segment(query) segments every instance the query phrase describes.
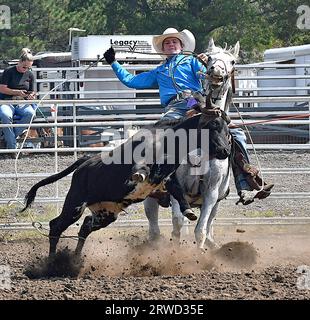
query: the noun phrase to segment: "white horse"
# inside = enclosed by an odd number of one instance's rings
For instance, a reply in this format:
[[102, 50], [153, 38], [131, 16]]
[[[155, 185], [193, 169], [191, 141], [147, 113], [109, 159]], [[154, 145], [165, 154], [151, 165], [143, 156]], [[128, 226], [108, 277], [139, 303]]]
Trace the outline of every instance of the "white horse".
[[[189, 155], [190, 163], [184, 164], [179, 167], [176, 172], [177, 177], [186, 195], [188, 201], [192, 207], [200, 207], [200, 214], [195, 229], [195, 235], [197, 246], [202, 249], [206, 246], [211, 247], [216, 247], [213, 235], [213, 224], [214, 218], [217, 212], [219, 201], [225, 198], [229, 192], [229, 187], [230, 167], [229, 158], [222, 160], [216, 158], [208, 159], [198, 153]], [[231, 78], [234, 71], [234, 66], [238, 56], [239, 50], [239, 42], [232, 48], [228, 49], [215, 46], [213, 39], [211, 39], [206, 53], [201, 57], [207, 69], [207, 76], [205, 86], [207, 99], [206, 103], [208, 108], [219, 108], [226, 112], [230, 104], [233, 90]], [[172, 217], [173, 229], [172, 234], [174, 241], [179, 243], [181, 229], [184, 223], [185, 218], [181, 212], [177, 201], [171, 196], [172, 208]], [[149, 221], [149, 235], [151, 240], [159, 238], [160, 232], [158, 221], [158, 208], [146, 208], [146, 214]], [[192, 164], [196, 162], [196, 167]]]

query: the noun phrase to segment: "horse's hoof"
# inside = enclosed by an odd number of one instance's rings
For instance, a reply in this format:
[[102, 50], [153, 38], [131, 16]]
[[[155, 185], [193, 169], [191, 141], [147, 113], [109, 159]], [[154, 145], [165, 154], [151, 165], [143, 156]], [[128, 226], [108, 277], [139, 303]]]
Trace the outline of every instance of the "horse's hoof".
[[220, 247], [217, 243], [208, 239], [206, 239], [205, 244], [206, 248], [212, 251], [215, 250], [219, 249]]
[[171, 237], [172, 245], [176, 247], [180, 247], [180, 233], [176, 234], [175, 235], [172, 231]]
[[188, 219], [191, 221], [193, 221], [197, 220], [197, 217], [191, 209], [186, 209], [182, 214]]
[[206, 254], [208, 251], [209, 250], [203, 247], [198, 246], [197, 248], [199, 253], [202, 255]]
[[148, 242], [151, 243], [158, 243], [161, 239], [161, 235], [156, 235], [154, 236], [149, 236]]

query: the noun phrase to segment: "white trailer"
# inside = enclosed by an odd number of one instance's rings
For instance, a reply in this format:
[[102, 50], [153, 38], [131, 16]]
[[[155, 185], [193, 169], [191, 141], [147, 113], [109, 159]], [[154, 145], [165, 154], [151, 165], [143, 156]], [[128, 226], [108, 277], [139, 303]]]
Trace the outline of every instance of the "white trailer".
[[[285, 88], [278, 91], [276, 90], [267, 90], [258, 92], [258, 96], [285, 96], [308, 95], [310, 94], [310, 79], [308, 78], [310, 74], [310, 44], [307, 45], [295, 46], [280, 48], [269, 49], [264, 52], [264, 64], [267, 66], [258, 71], [258, 76], [268, 77], [270, 79], [262, 79], [258, 80], [258, 87], [265, 88], [274, 88], [280, 87]], [[262, 107], [266, 106], [271, 107], [276, 106], [279, 104], [261, 103], [258, 105]], [[289, 107], [295, 106], [291, 103], [286, 103], [281, 105]], [[269, 65], [275, 65], [275, 67], [266, 67]], [[272, 79], [273, 76], [279, 78]], [[300, 65], [302, 66], [295, 66]]]
[[[76, 62], [75, 65], [87, 65], [91, 62], [96, 61], [102, 57], [104, 52], [112, 46], [116, 52], [116, 59], [127, 66], [130, 70], [130, 65], [145, 64], [158, 64], [162, 57], [157, 54], [152, 44], [153, 35], [90, 35], [86, 37], [74, 37], [72, 43], [72, 60]], [[95, 82], [85, 81], [79, 89], [81, 93], [79, 98], [118, 98], [125, 99], [138, 97], [135, 90], [130, 90], [119, 81], [115, 79], [115, 73], [109, 68], [95, 69], [91, 68], [81, 74], [80, 79], [87, 79], [94, 78], [99, 80]], [[114, 104], [113, 109], [135, 109], [135, 105], [121, 106], [115, 106]], [[99, 66], [106, 64], [104, 60], [97, 64]], [[88, 91], [96, 91], [92, 94], [82, 93]], [[129, 70], [134, 74], [141, 71]]]

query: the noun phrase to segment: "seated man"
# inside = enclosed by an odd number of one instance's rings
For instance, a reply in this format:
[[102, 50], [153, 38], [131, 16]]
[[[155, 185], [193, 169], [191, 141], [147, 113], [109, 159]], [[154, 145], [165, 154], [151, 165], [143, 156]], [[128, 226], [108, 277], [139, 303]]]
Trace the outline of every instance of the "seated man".
[[[3, 73], [0, 83], [0, 100], [28, 100], [25, 103], [17, 105], [9, 104], [4, 104], [0, 105], [0, 119], [3, 124], [12, 124], [15, 116], [19, 117], [16, 123], [23, 124], [28, 124], [35, 115], [36, 104], [27, 102], [30, 100], [35, 99], [36, 95], [34, 91], [34, 77], [30, 69], [33, 63], [33, 57], [29, 49], [24, 48], [17, 65], [7, 68]], [[24, 133], [25, 127], [8, 127], [2, 128], [6, 144], [6, 149], [16, 149], [16, 138]]]

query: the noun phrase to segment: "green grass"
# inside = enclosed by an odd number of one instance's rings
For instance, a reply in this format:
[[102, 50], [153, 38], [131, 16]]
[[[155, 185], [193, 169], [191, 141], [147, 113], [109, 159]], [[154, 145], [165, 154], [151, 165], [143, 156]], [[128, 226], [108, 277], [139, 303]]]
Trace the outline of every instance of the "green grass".
[[32, 218], [36, 221], [44, 222], [48, 222], [57, 216], [56, 205], [50, 204], [45, 205], [43, 210], [41, 209], [39, 210], [35, 208], [31, 209], [27, 209], [27, 210], [21, 213], [20, 210], [22, 206], [14, 204], [10, 206], [6, 205], [0, 205], [0, 223], [27, 222], [31, 222]]
[[280, 215], [283, 216], [288, 216], [290, 212], [285, 212], [281, 211], [281, 215], [280, 213], [273, 210], [267, 210], [265, 211], [247, 211], [243, 213], [244, 215], [245, 216], [250, 218], [251, 217], [276, 217]]
[[15, 231], [7, 230], [9, 231], [4, 231], [0, 233], [0, 242], [12, 241], [25, 240], [29, 240], [43, 238], [41, 239], [46, 238], [39, 233], [39, 232], [34, 229], [33, 230]]
[[28, 214], [27, 212], [19, 213], [19, 210], [22, 208], [18, 205], [14, 204], [10, 205], [1, 205], [0, 208], [0, 220], [8, 220], [13, 217], [25, 218], [29, 215]]

